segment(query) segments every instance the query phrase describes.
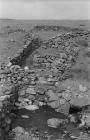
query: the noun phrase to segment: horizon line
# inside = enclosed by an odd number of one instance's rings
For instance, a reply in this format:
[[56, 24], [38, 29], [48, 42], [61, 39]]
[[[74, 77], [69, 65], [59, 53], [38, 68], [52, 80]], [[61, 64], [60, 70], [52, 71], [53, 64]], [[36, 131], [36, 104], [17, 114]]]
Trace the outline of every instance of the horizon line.
[[28, 19], [16, 18], [0, 18], [0, 20], [56, 20], [54, 21], [61, 20], [73, 20], [71, 21], [82, 20], [80, 21], [90, 20], [90, 19]]

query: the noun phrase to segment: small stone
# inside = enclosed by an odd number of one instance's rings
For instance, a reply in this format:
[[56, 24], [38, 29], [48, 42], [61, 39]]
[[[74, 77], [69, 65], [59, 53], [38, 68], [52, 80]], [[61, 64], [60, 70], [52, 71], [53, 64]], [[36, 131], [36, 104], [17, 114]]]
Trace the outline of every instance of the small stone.
[[32, 105], [32, 100], [29, 100], [28, 104], [31, 105]]
[[10, 67], [10, 71], [15, 73], [16, 72], [20, 69], [20, 66], [18, 65], [13, 65]]
[[35, 96], [30, 94], [28, 97], [29, 100], [34, 100], [35, 98]]
[[25, 109], [33, 111], [38, 109], [40, 108], [36, 105], [28, 105], [24, 107]]
[[82, 85], [79, 85], [79, 90], [82, 92], [86, 92], [87, 91], [87, 87]]
[[19, 103], [20, 102], [24, 101], [24, 98], [20, 97], [18, 99]]
[[28, 119], [30, 117], [27, 115], [21, 115], [22, 118]]
[[2, 92], [5, 94], [3, 95], [7, 94], [11, 94], [12, 90], [12, 86], [9, 86], [5, 84], [6, 85], [2, 85]]
[[25, 90], [23, 89], [19, 91], [19, 95], [21, 96], [25, 95]]
[[48, 126], [53, 128], [57, 128], [62, 122], [63, 124], [63, 120], [62, 119], [54, 118], [50, 118], [52, 119], [48, 119], [47, 122]]
[[2, 101], [0, 101], [0, 112], [3, 106]]
[[17, 102], [15, 102], [15, 105], [19, 107], [21, 104]]
[[44, 89], [38, 89], [35, 91], [39, 94], [43, 95], [44, 93]]
[[60, 85], [59, 82], [55, 82], [55, 86], [59, 87], [58, 86]]
[[69, 114], [70, 104], [69, 102], [65, 102], [64, 104], [59, 104], [59, 108], [55, 109], [56, 111], [64, 114], [67, 115]]
[[45, 104], [43, 102], [39, 102], [39, 106], [43, 106]]
[[2, 88], [3, 85], [0, 85], [0, 96], [2, 96], [3, 95]]
[[50, 82], [55, 82], [58, 81], [53, 78], [48, 78], [47, 81]]
[[29, 88], [29, 86], [26, 90], [26, 93], [30, 94], [35, 95], [36, 93], [34, 89], [35, 88]]
[[76, 119], [75, 116], [70, 114], [69, 116], [71, 124], [72, 123], [76, 123]]
[[24, 133], [24, 129], [21, 127], [18, 126], [14, 129], [12, 130], [16, 133], [20, 133], [23, 134]]
[[36, 85], [36, 82], [35, 81], [31, 81], [30, 84], [32, 85]]
[[25, 98], [22, 100], [25, 102], [29, 102], [29, 99]]
[[34, 105], [35, 105], [39, 106], [39, 102], [40, 101], [36, 100], [34, 101]]
[[27, 67], [26, 65], [24, 68], [25, 71], [28, 71], [29, 69], [28, 65]]
[[7, 65], [7, 67], [11, 67], [12, 63], [10, 61]]
[[86, 126], [90, 127], [90, 113], [87, 113], [83, 115], [81, 120], [82, 124], [86, 124]]
[[43, 77], [39, 77], [38, 83], [45, 84], [47, 83], [46, 79]]
[[57, 95], [54, 95], [49, 98], [49, 102], [53, 101], [57, 101], [59, 99]]
[[0, 97], [0, 101], [2, 101], [6, 99], [6, 98], [10, 98], [10, 96], [9, 95], [5, 95]]
[[66, 100], [64, 98], [60, 98], [59, 103], [62, 105], [66, 103]]
[[55, 101], [49, 102], [48, 105], [52, 108], [56, 109], [60, 107], [59, 101], [57, 100]]
[[62, 97], [68, 101], [70, 101], [71, 97], [71, 94], [67, 92], [63, 92], [62, 94], [61, 92]]
[[11, 119], [7, 117], [6, 116], [5, 121], [7, 124], [11, 124]]
[[28, 78], [23, 78], [23, 82], [26, 84], [30, 83], [29, 82]]
[[59, 99], [57, 95], [55, 95], [55, 94], [52, 90], [48, 90], [46, 93], [46, 94], [49, 98], [50, 103], [51, 101], [55, 101]]

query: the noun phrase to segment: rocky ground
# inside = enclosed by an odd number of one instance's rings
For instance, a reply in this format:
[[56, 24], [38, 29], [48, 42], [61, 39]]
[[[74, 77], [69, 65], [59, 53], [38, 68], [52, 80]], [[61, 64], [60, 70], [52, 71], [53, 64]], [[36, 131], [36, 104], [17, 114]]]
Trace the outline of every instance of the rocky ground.
[[[29, 33], [25, 30], [19, 29], [19, 33], [22, 32], [23, 38], [22, 44], [22, 49], [20, 48], [14, 56], [8, 59], [7, 63], [1, 65], [0, 76], [0, 136], [2, 140], [12, 139], [21, 140], [37, 140], [41, 139], [52, 140], [74, 140], [90, 140], [90, 31], [85, 29], [54, 26], [43, 26], [35, 26]], [[43, 40], [41, 37], [36, 35], [35, 32], [43, 32], [42, 30], [50, 32], [52, 30], [56, 32], [58, 30], [58, 34], [52, 37], [47, 40]], [[18, 36], [21, 37], [21, 35]]]

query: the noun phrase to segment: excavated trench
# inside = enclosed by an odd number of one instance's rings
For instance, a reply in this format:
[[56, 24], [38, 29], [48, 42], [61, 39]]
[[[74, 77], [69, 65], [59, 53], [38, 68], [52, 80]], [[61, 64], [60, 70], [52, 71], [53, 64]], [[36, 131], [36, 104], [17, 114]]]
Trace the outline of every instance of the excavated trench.
[[[74, 125], [69, 123], [65, 126], [64, 125], [60, 126], [57, 128], [56, 129], [52, 127], [48, 127], [47, 122], [48, 119], [52, 118], [56, 118], [61, 119], [68, 118], [67, 116], [62, 113], [57, 112], [53, 109], [47, 105], [45, 105], [41, 107], [40, 106], [39, 110], [34, 111], [30, 111], [25, 109], [19, 109], [15, 110], [15, 112], [16, 116], [12, 119], [12, 123], [11, 125], [12, 129], [13, 129], [19, 126], [23, 128], [27, 131], [31, 133], [34, 136], [29, 140], [34, 140], [36, 137], [36, 140], [38, 140], [38, 137], [41, 140], [49, 140], [47, 139], [53, 140], [57, 140], [59, 138], [61, 139], [65, 134], [64, 139], [64, 140], [68, 140], [72, 139], [70, 137], [71, 130], [72, 128], [72, 133], [74, 133], [74, 130], [77, 136], [79, 133], [79, 128], [77, 131]], [[42, 45], [41, 41], [38, 38], [33, 40], [27, 46], [19, 56], [11, 60], [12, 64], [14, 65], [18, 65], [22, 67], [23, 69], [26, 66], [31, 67], [29, 62], [28, 64], [27, 61], [28, 57], [29, 59], [29, 61], [32, 53]], [[14, 136], [10, 136], [13, 134], [10, 134], [8, 139], [13, 140]], [[23, 115], [28, 116], [30, 117], [28, 118], [22, 118]], [[12, 113], [14, 113], [13, 110]], [[67, 133], [65, 132], [66, 130], [67, 132]]]
[[[47, 105], [41, 105], [43, 106], [38, 109], [33, 111], [29, 111], [29, 110], [23, 108], [19, 109], [12, 110], [11, 113], [15, 115], [12, 120], [11, 126], [11, 130], [19, 126], [22, 127], [28, 132], [33, 135], [31, 139], [30, 140], [50, 140], [57, 140], [61, 139], [66, 140], [72, 140], [79, 136], [82, 131], [82, 129], [79, 129], [77, 126], [81, 123], [79, 119], [78, 114], [79, 113], [83, 110], [83, 107], [78, 108], [77, 106], [70, 106], [69, 110], [69, 114], [75, 114], [75, 116], [77, 120], [75, 123], [70, 122], [70, 119], [67, 114], [66, 116], [64, 113], [56, 112], [55, 109], [53, 109]], [[17, 56], [12, 59], [11, 61], [13, 65], [18, 65], [22, 68], [26, 67], [25, 66], [29, 67], [27, 63], [27, 60], [34, 51], [40, 47], [41, 47], [42, 43], [38, 38], [31, 40], [29, 44], [25, 47], [24, 48], [22, 52]], [[58, 126], [57, 128], [49, 127], [48, 128], [47, 121], [47, 120], [51, 118], [68, 119], [68, 123], [64, 125]], [[9, 140], [14, 139], [14, 137], [10, 131], [9, 137], [8, 138]], [[4, 140], [7, 140], [7, 134], [5, 138], [4, 136]], [[25, 118], [24, 118], [21, 116], [29, 116]], [[19, 139], [22, 140], [24, 139]], [[33, 68], [35, 68], [34, 66]], [[84, 131], [86, 131], [85, 129]], [[18, 138], [17, 140], [19, 140]], [[28, 138], [27, 140], [29, 140]], [[24, 88], [24, 85], [23, 86]]]

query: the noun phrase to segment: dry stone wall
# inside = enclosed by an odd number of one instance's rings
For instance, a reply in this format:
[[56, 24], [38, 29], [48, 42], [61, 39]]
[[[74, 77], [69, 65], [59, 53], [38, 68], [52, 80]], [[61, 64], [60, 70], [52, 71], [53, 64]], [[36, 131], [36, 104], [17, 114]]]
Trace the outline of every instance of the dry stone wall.
[[[77, 42], [84, 37], [84, 38], [88, 38], [89, 32], [85, 32], [80, 32], [64, 34], [56, 37], [49, 40], [42, 45], [46, 46], [45, 50], [54, 47], [63, 51], [60, 53], [59, 57], [47, 55], [43, 56], [39, 55], [34, 58], [34, 65], [38, 65], [33, 68], [35, 69], [29, 69], [28, 66], [22, 68], [22, 65], [26, 65], [25, 63], [25, 59], [36, 49], [40, 47], [41, 47], [42, 42], [39, 38], [35, 38], [31, 39], [28, 43], [16, 56], [16, 57], [11, 60], [9, 64], [0, 70], [0, 114], [1, 112], [0, 119], [0, 136], [2, 139], [2, 134], [7, 134], [11, 127], [12, 122], [12, 118], [16, 116], [14, 112], [18, 109], [24, 108], [30, 110], [35, 110], [39, 109], [40, 106], [47, 105], [54, 109], [55, 109], [56, 112], [60, 112], [65, 114], [68, 117], [71, 106], [78, 106], [78, 108], [82, 110], [82, 106], [90, 105], [89, 99], [90, 97], [89, 92], [90, 88], [83, 86], [80, 83], [76, 84], [78, 82], [73, 80], [69, 81], [68, 79], [70, 75], [70, 69], [71, 67], [75, 62], [79, 52], [79, 44], [74, 44]], [[82, 122], [81, 127], [85, 124], [89, 124], [89, 119], [85, 119], [85, 113], [82, 118]], [[86, 96], [82, 97], [82, 93], [84, 93], [86, 92], [89, 94]], [[66, 80], [63, 85], [61, 82], [62, 80]], [[39, 66], [39, 70], [37, 67]], [[77, 88], [78, 86], [78, 90], [77, 92]], [[53, 124], [51, 123], [51, 125], [55, 125]], [[84, 98], [84, 100], [81, 99]]]

